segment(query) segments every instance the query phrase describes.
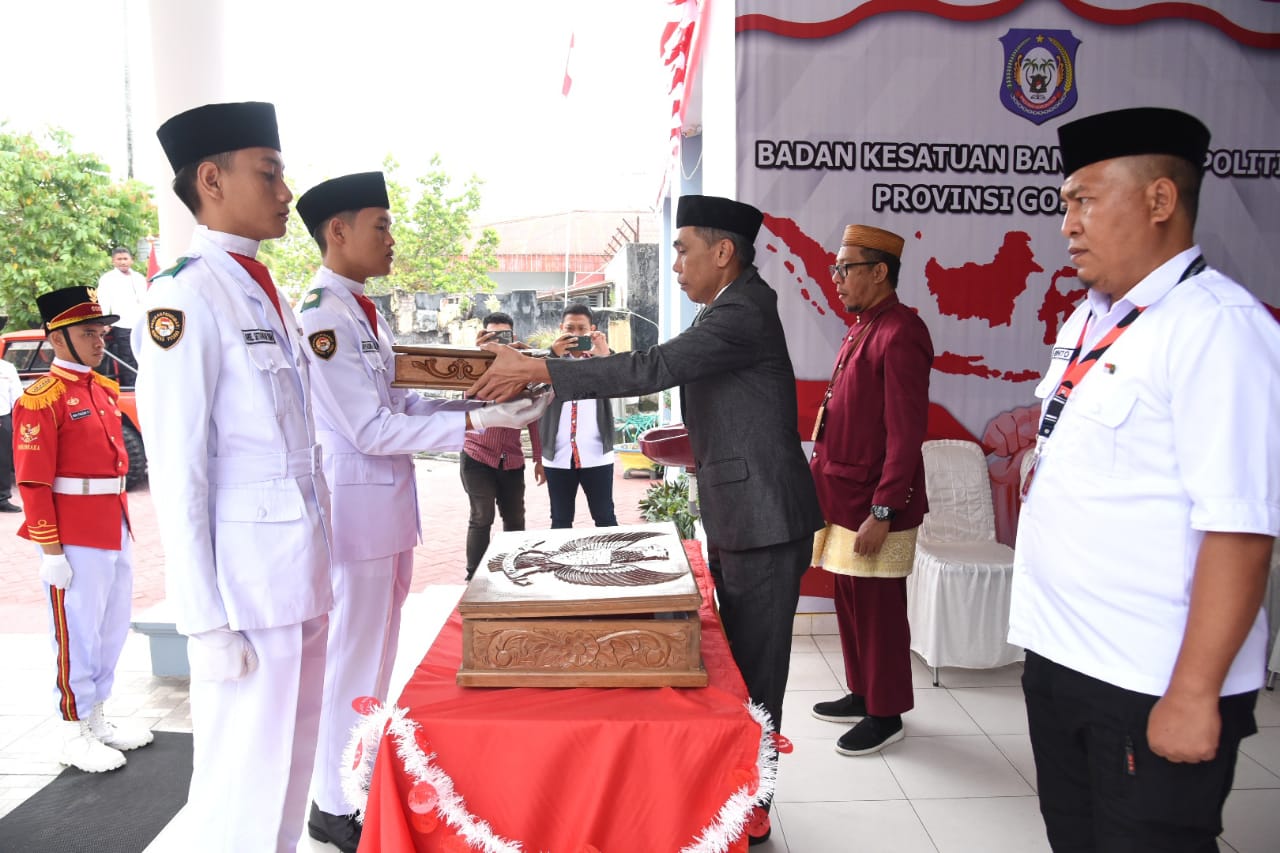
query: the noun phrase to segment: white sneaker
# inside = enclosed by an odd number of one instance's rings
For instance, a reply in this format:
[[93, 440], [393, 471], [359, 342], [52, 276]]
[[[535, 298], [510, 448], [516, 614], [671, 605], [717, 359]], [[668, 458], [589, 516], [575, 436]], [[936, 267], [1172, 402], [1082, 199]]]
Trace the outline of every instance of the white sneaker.
[[104, 744], [95, 737], [86, 720], [68, 722], [69, 736], [64, 743], [58, 759], [59, 763], [75, 767], [85, 772], [96, 773], [117, 769], [126, 763], [126, 759], [122, 752]]
[[127, 751], [150, 744], [154, 738], [153, 732], [146, 727], [125, 721], [115, 723], [106, 719], [102, 702], [94, 706], [88, 721], [90, 729], [95, 737], [103, 744], [116, 750]]

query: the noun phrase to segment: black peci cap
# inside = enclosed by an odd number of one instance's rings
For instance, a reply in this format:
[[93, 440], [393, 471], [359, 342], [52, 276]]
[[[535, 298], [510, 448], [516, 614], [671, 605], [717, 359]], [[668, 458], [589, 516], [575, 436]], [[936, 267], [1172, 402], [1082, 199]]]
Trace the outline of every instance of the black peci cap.
[[241, 102], [212, 104], [197, 107], [172, 117], [162, 124], [157, 131], [157, 136], [174, 172], [213, 155], [254, 147], [266, 147], [277, 151], [281, 149], [274, 105], [262, 102]]
[[1057, 130], [1062, 157], [1062, 172], [1066, 177], [1086, 165], [1117, 157], [1148, 154], [1167, 154], [1189, 160], [1202, 174], [1211, 134], [1206, 126], [1193, 116], [1177, 110], [1163, 108], [1143, 107], [1106, 112], [1085, 117], [1060, 126]]
[[697, 195], [689, 195], [680, 197], [676, 220], [676, 228], [689, 226], [713, 228], [741, 235], [751, 242], [755, 240], [763, 221], [763, 214], [756, 208], [744, 203], [720, 197]]
[[331, 217], [339, 213], [367, 208], [390, 208], [383, 172], [377, 171], [351, 174], [325, 181], [306, 191], [297, 201], [296, 208], [308, 232], [314, 234], [315, 229]]

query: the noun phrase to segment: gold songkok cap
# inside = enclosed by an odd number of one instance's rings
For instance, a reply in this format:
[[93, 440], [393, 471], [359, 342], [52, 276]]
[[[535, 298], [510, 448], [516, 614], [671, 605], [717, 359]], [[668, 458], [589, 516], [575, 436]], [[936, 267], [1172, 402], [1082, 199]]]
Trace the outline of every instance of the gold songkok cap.
[[905, 243], [904, 238], [888, 231], [869, 225], [847, 225], [843, 235], [842, 246], [879, 250], [890, 254], [900, 259]]

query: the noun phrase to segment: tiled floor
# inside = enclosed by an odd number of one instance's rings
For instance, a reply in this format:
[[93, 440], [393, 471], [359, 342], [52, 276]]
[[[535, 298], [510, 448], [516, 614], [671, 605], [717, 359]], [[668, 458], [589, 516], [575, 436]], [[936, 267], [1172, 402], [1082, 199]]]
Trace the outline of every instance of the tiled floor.
[[[842, 664], [837, 637], [831, 634], [797, 635], [783, 727], [796, 749], [781, 759], [772, 841], [754, 850], [766, 853], [1033, 853], [1049, 851], [1037, 807], [1033, 767], [1018, 684], [1020, 664], [991, 671], [942, 670], [942, 687], [932, 687], [930, 669], [914, 661], [916, 708], [906, 718], [907, 739], [878, 755], [848, 759], [832, 749], [844, 726], [812, 719], [808, 709], [814, 702], [840, 696]], [[49, 654], [43, 635], [0, 635], [0, 655], [12, 675], [0, 700], [0, 814], [6, 813], [60, 771], [50, 759], [59, 724], [46, 712], [48, 700], [44, 690]], [[1258, 706], [1259, 734], [1244, 743], [1234, 792], [1227, 803], [1223, 852], [1272, 853], [1280, 848], [1280, 695], [1263, 692]], [[109, 713], [146, 719], [162, 730], [190, 730], [185, 680], [151, 677], [146, 642], [136, 635], [129, 639]], [[392, 690], [396, 693], [425, 651], [462, 590], [461, 585], [436, 585], [411, 596]], [[147, 853], [182, 849], [163, 833]], [[304, 837], [300, 850], [308, 853], [333, 850]], [[829, 619], [799, 619], [802, 628], [828, 628]]]

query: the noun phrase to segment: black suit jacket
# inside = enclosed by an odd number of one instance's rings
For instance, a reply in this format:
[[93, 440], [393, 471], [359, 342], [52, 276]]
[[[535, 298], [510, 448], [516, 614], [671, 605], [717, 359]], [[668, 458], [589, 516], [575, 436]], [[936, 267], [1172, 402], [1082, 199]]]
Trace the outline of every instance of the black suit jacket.
[[823, 519], [797, 429], [797, 404], [794, 374], [776, 304], [776, 295], [752, 266], [731, 283], [682, 334], [649, 350], [581, 360], [555, 359], [546, 362], [558, 399], [637, 396], [680, 385], [682, 407], [696, 462], [697, 483], [703, 522], [711, 545], [730, 550], [746, 550], [795, 540], [823, 527]]

